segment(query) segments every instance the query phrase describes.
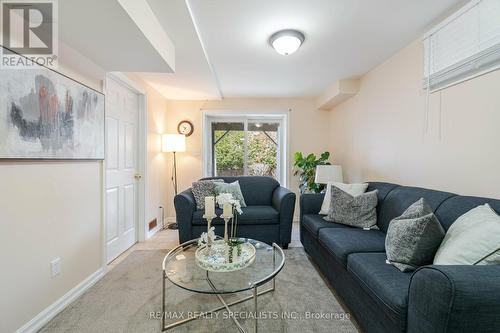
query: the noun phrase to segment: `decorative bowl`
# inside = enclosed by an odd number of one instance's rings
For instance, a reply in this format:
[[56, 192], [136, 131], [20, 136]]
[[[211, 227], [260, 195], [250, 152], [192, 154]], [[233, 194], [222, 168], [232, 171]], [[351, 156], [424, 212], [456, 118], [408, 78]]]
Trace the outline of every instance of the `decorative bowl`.
[[243, 269], [253, 263], [255, 259], [256, 249], [252, 244], [245, 242], [241, 244], [241, 251], [240, 255], [237, 255], [237, 249], [234, 247], [233, 254], [233, 261], [229, 263], [229, 245], [223, 240], [215, 240], [209, 248], [206, 244], [199, 247], [195, 253], [196, 262], [199, 267], [206, 270], [214, 272], [229, 272]]

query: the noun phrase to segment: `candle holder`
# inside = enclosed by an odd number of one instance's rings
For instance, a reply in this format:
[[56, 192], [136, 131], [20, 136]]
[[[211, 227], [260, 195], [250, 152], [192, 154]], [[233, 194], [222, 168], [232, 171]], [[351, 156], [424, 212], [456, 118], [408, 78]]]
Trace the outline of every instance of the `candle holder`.
[[212, 244], [211, 230], [211, 225], [212, 221], [218, 216], [215, 214], [211, 215], [203, 215], [203, 218], [207, 220], [207, 246], [210, 248]]
[[224, 241], [227, 242], [228, 242], [229, 238], [228, 225], [229, 222], [232, 218], [232, 216], [221, 216], [224, 220], [225, 224], [224, 225]]

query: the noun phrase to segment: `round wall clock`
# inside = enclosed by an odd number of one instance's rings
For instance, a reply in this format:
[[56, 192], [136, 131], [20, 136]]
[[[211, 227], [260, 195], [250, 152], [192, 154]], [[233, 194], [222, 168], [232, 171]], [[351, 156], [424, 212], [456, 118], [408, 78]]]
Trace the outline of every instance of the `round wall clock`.
[[187, 120], [182, 120], [178, 125], [178, 133], [185, 135], [186, 137], [190, 136], [193, 132], [194, 131], [194, 127], [192, 123], [191, 122]]

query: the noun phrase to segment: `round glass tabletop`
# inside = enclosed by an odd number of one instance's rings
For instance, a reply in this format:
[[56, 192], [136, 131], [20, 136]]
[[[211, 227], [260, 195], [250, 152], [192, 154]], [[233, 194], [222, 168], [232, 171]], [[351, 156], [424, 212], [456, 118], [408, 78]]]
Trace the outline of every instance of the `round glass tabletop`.
[[216, 272], [208, 271], [199, 267], [196, 262], [195, 253], [198, 246], [198, 239], [193, 240], [183, 243], [168, 253], [163, 260], [163, 265], [164, 277], [168, 278], [172, 283], [184, 289], [195, 292], [210, 294], [218, 294], [233, 293], [252, 289], [255, 286], [259, 286], [273, 279], [280, 271], [284, 265], [285, 259], [282, 249], [276, 244], [271, 245], [252, 239], [240, 238], [239, 240], [251, 243], [256, 248], [256, 253], [254, 262], [244, 269], [230, 272]]

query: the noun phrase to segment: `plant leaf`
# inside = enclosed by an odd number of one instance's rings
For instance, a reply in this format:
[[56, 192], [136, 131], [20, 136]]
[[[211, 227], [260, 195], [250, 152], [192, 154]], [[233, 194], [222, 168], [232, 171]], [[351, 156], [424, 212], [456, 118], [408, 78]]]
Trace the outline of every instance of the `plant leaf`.
[[325, 161], [329, 159], [330, 155], [330, 153], [326, 151], [327, 152], [323, 152], [320, 157], [321, 160]]

